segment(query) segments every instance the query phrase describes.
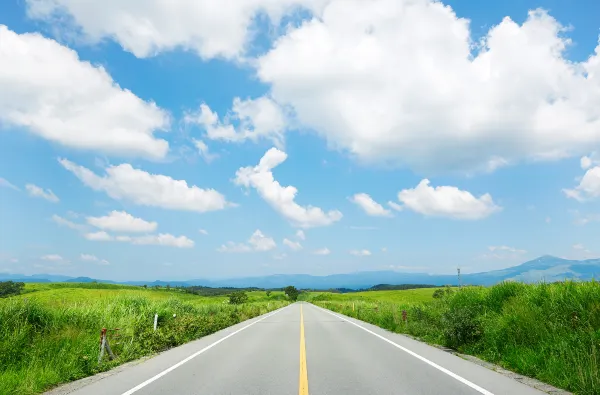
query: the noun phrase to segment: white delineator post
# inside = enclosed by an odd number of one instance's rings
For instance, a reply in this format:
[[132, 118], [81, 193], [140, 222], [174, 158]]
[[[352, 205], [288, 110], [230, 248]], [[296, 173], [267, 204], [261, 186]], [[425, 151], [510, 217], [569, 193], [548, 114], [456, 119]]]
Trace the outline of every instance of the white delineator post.
[[155, 314], [154, 319], [154, 331], [158, 330], [157, 329], [157, 326], [158, 314]]

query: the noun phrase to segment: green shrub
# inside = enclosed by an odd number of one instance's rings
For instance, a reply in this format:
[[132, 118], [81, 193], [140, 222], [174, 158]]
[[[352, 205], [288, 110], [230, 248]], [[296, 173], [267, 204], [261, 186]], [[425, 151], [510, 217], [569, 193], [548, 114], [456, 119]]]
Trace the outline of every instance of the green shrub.
[[243, 291], [239, 291], [232, 293], [229, 297], [229, 303], [232, 304], [236, 304], [234, 305], [246, 303], [248, 300], [248, 295]]

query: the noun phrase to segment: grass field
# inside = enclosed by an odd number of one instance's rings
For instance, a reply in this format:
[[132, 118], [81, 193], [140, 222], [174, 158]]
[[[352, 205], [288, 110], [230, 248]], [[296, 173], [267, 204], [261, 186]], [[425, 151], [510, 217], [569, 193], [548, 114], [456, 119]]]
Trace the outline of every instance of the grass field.
[[[600, 394], [600, 282], [579, 283], [567, 282], [561, 283], [528, 285], [519, 283], [506, 283], [487, 288], [481, 287], [469, 287], [447, 295], [440, 299], [426, 298], [426, 292], [434, 293], [432, 289], [354, 293], [341, 295], [324, 293], [306, 295], [307, 299], [318, 305], [399, 333], [407, 333], [432, 343], [446, 346], [467, 354], [474, 355], [517, 372], [578, 394]], [[407, 323], [402, 321], [402, 310], [407, 310]], [[417, 293], [415, 299], [404, 292]]]
[[313, 292], [307, 293], [302, 295], [302, 300], [311, 302], [324, 301], [365, 301], [403, 303], [417, 303], [431, 301], [433, 300], [433, 294], [437, 288], [422, 288], [418, 289], [385, 291], [367, 291], [363, 292], [349, 293]]
[[[59, 384], [85, 377], [108, 369], [122, 363], [176, 346], [286, 305], [281, 292], [273, 292], [268, 298], [264, 292], [249, 292], [249, 302], [242, 305], [228, 305], [226, 296], [206, 297], [189, 294], [175, 290], [160, 290], [100, 284], [27, 284], [25, 294], [0, 300], [0, 394], [13, 395], [37, 394]], [[120, 328], [120, 331], [108, 331], [111, 347], [118, 358], [114, 361], [105, 360], [99, 366], [98, 362], [100, 330], [104, 327], [109, 329]], [[154, 333], [153, 326], [154, 314], [159, 314], [158, 330]]]

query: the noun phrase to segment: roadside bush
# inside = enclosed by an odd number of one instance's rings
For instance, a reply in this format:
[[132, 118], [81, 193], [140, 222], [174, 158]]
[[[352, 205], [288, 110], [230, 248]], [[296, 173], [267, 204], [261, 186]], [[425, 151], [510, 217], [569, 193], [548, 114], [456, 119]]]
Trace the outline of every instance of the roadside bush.
[[246, 293], [243, 291], [239, 291], [232, 293], [229, 297], [229, 303], [232, 304], [236, 305], [245, 303], [248, 301], [248, 297]]

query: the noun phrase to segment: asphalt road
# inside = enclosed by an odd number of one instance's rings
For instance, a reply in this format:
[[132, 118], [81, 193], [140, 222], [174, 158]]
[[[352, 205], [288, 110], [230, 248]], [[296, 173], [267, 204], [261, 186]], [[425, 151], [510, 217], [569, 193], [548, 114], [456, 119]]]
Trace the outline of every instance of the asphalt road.
[[240, 324], [166, 352], [144, 362], [118, 369], [101, 378], [90, 378], [53, 391], [52, 394], [96, 395], [201, 395], [270, 395], [302, 394], [321, 395], [330, 394], [353, 395], [385, 394], [406, 395], [510, 394], [531, 395], [544, 393], [483, 367], [438, 349], [398, 334], [391, 333], [366, 323], [329, 312], [307, 303], [296, 303], [287, 307]]

